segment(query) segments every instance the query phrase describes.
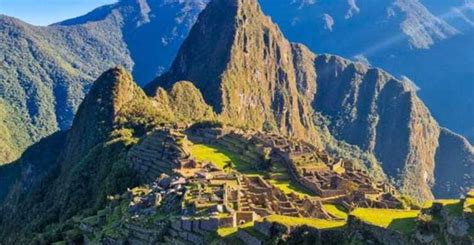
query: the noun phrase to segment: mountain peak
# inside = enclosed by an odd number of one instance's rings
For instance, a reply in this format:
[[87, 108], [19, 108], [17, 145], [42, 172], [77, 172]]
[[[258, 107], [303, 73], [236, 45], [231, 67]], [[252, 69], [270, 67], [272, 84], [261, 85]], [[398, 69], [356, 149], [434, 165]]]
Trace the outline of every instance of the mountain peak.
[[104, 73], [96, 80], [79, 108], [68, 136], [68, 144], [66, 152], [67, 159], [72, 159], [79, 158], [81, 154], [87, 151], [98, 143], [106, 139], [113, 130], [117, 123], [119, 118], [127, 108], [141, 101], [146, 101], [146, 97], [143, 92], [133, 80], [129, 72], [121, 66], [110, 69]]
[[[180, 81], [190, 81], [202, 92], [205, 102], [213, 107], [224, 121], [231, 122], [238, 126], [275, 131], [299, 137], [308, 137], [307, 129], [312, 128], [311, 109], [308, 100], [304, 98], [304, 91], [299, 91], [299, 74], [312, 74], [308, 71], [298, 72], [306, 67], [310, 69], [311, 65], [307, 66], [301, 62], [310, 62], [315, 57], [302, 58], [289, 41], [285, 39], [278, 27], [263, 13], [257, 1], [253, 0], [212, 0], [201, 14], [181, 48], [169, 72], [158, 78], [146, 87], [146, 91], [153, 95], [159, 86], [169, 89], [176, 83]], [[316, 139], [314, 132], [309, 134], [311, 138]]]

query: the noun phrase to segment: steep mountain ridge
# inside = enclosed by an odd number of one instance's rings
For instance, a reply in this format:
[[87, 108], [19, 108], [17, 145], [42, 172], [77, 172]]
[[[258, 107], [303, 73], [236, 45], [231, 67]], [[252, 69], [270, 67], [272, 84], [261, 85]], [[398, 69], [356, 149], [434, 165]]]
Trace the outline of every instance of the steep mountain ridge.
[[[465, 136], [472, 142], [474, 138], [474, 117], [464, 116], [474, 114], [473, 97], [473, 82], [468, 78], [472, 77], [473, 55], [471, 45], [474, 41], [473, 29], [474, 11], [473, 1], [457, 0], [450, 1], [412, 0], [383, 0], [343, 1], [336, 2], [328, 0], [314, 1], [297, 0], [299, 1], [261, 1], [264, 12], [269, 14], [291, 41], [303, 43], [316, 53], [331, 53], [355, 60], [359, 60], [384, 69], [397, 77], [407, 76], [419, 86], [418, 94], [441, 125]], [[351, 38], [347, 38], [347, 33], [351, 33]]]
[[[9, 165], [0, 168], [0, 181], [8, 191], [0, 191], [0, 200], [5, 202], [0, 205], [0, 226], [5, 228], [0, 231], [0, 242], [21, 243], [33, 240], [33, 233], [47, 229], [61, 229], [61, 227], [50, 227], [51, 224], [64, 222], [74, 215], [90, 215], [90, 212], [104, 206], [108, 195], [120, 193], [137, 184], [134, 170], [130, 168], [126, 153], [140, 139], [157, 127], [165, 125], [172, 126], [183, 122], [188, 124], [198, 121], [216, 120], [210, 106], [206, 105], [199, 90], [190, 83], [182, 81], [176, 84], [169, 91], [161, 90], [157, 97], [151, 98], [147, 97], [142, 89], [134, 82], [130, 73], [124, 67], [116, 67], [105, 72], [94, 83], [78, 110], [71, 129], [51, 135], [28, 148], [20, 159]], [[162, 101], [168, 102], [165, 106]]]
[[[126, 154], [128, 147], [136, 142], [135, 136], [140, 137], [144, 132], [166, 120], [155, 108], [151, 99], [147, 98], [144, 93], [132, 79], [130, 74], [123, 68], [117, 67], [106, 72], [95, 82], [90, 91], [80, 106], [71, 129], [63, 133], [51, 136], [29, 148], [23, 157], [13, 164], [18, 165], [21, 170], [21, 175], [11, 188], [3, 209], [9, 211], [3, 212], [0, 221], [5, 228], [5, 222], [10, 222], [10, 228], [17, 230], [15, 234], [19, 234], [23, 231], [28, 233], [34, 230], [41, 229], [52, 222], [60, 222], [79, 212], [86, 212], [88, 208], [94, 208], [104, 202], [107, 195], [125, 190], [127, 186], [133, 185], [133, 171], [129, 169], [126, 160]], [[9, 229], [4, 229], [0, 236], [8, 237]], [[20, 225], [25, 221], [36, 221], [26, 226]], [[29, 213], [40, 213], [42, 217], [30, 216]], [[43, 154], [38, 155], [38, 148]], [[12, 238], [19, 239], [18, 235]]]
[[73, 162], [80, 158], [94, 146], [108, 138], [110, 133], [115, 129], [129, 123], [139, 126], [139, 124], [132, 121], [131, 115], [139, 119], [145, 129], [140, 129], [140, 131], [145, 131], [147, 125], [155, 125], [157, 120], [163, 121], [167, 118], [161, 118], [150, 101], [139, 87], [134, 83], [130, 74], [124, 68], [118, 67], [109, 70], [99, 77], [84, 100], [79, 108], [72, 127], [68, 134], [68, 141], [65, 150], [65, 158]]
[[[435, 166], [434, 155], [438, 145], [439, 126], [430, 114], [428, 110], [416, 95], [414, 88], [409, 84], [398, 80], [380, 69], [368, 67], [361, 63], [354, 63], [336, 56], [322, 55], [316, 59], [316, 64], [318, 91], [314, 105], [315, 109], [332, 119], [331, 132], [338, 138], [352, 144], [358, 145], [363, 150], [373, 152], [382, 164], [383, 169], [389, 176], [401, 179], [403, 188], [410, 194], [424, 198], [432, 198], [430, 190], [434, 180], [434, 170]], [[418, 187], [423, 194], [414, 193]]]
[[[124, 68], [113, 68], [102, 75], [92, 86], [89, 93], [80, 106], [71, 129], [51, 136], [30, 148], [17, 163], [22, 169], [22, 178], [13, 186], [5, 206], [0, 209], [0, 237], [7, 243], [22, 243], [18, 239], [31, 239], [32, 233], [61, 229], [52, 224], [65, 222], [75, 215], [91, 215], [104, 206], [107, 196], [122, 193], [136, 181], [126, 159], [128, 149], [153, 128], [160, 124], [184, 122], [188, 124], [196, 120], [220, 119], [228, 124], [282, 133], [307, 140], [316, 145], [327, 147], [321, 127], [327, 127], [336, 138], [354, 144], [364, 152], [372, 153], [380, 160], [387, 175], [396, 179], [403, 192], [413, 195], [419, 200], [432, 198], [431, 187], [439, 175], [441, 180], [434, 190], [445, 195], [456, 195], [459, 190], [446, 189], [446, 183], [457, 182], [452, 186], [471, 185], [465, 174], [472, 176], [473, 156], [472, 146], [463, 138], [440, 128], [418, 97], [412, 84], [399, 80], [379, 69], [331, 55], [315, 55], [303, 45], [289, 43], [280, 31], [262, 12], [255, 0], [214, 0], [201, 15], [169, 72], [159, 78], [146, 89], [155, 97], [148, 98]], [[220, 91], [206, 91], [206, 84]], [[218, 25], [206, 22], [226, 19]], [[454, 171], [446, 175], [440, 174], [448, 168]], [[194, 55], [195, 49], [204, 52], [198, 57]], [[222, 41], [229, 45], [221, 46], [214, 45]], [[243, 120], [242, 115], [253, 120], [247, 122]], [[214, 115], [212, 108], [218, 109], [218, 116]], [[215, 36], [217, 40], [205, 41]]]
[[[297, 70], [308, 75], [310, 71], [300, 70], [306, 67], [299, 63], [302, 59], [298, 57], [293, 47], [283, 36], [279, 29], [266, 17], [262, 13], [256, 1], [212, 1], [201, 14], [196, 24], [181, 48], [176, 59], [169, 72], [160, 77], [146, 87], [147, 92], [153, 96], [157, 86], [170, 87], [175, 81], [184, 80], [192, 81], [202, 92], [205, 100], [219, 113], [224, 122], [230, 122], [235, 125], [261, 129], [265, 128], [300, 137], [305, 136], [318, 142], [317, 134], [312, 121], [312, 109], [297, 85]], [[307, 59], [311, 63], [311, 56]]]
[[[162, 0], [154, 1], [122, 0], [117, 3], [101, 7], [83, 16], [61, 22], [49, 27], [36, 27], [6, 16], [0, 16], [1, 63], [0, 70], [0, 96], [5, 102], [5, 110], [12, 116], [4, 120], [5, 136], [1, 136], [4, 144], [1, 162], [6, 163], [16, 159], [28, 145], [59, 129], [65, 130], [71, 125], [74, 113], [92, 82], [105, 70], [117, 64], [121, 64], [131, 69], [136, 80], [143, 86], [167, 69], [201, 10], [206, 6], [208, 0]], [[471, 74], [461, 67], [468, 67], [472, 59], [462, 50], [455, 48], [461, 44], [469, 43], [473, 36], [469, 32], [469, 20], [472, 15], [472, 2], [452, 1], [435, 4], [429, 1], [402, 0], [392, 1], [350, 1], [335, 5], [332, 1], [280, 1], [260, 0], [264, 10], [281, 26], [283, 31], [291, 40], [306, 43], [313, 51], [334, 53], [347, 57], [368, 58], [370, 62], [399, 75], [407, 75], [418, 83], [422, 89], [419, 94], [441, 124], [472, 138], [472, 121], [462, 116], [473, 112], [469, 94], [471, 83], [462, 81]], [[458, 59], [441, 63], [453, 48]], [[446, 72], [433, 72], [432, 65], [439, 67], [448, 67], [449, 77]], [[422, 47], [430, 46], [429, 50], [407, 49], [409, 45]], [[349, 27], [354, 34], [349, 43], [346, 34]], [[453, 84], [448, 91], [444, 88], [446, 79]], [[447, 8], [455, 8], [455, 12], [445, 13]], [[7, 125], [18, 125], [18, 121], [23, 127], [14, 128]], [[463, 33], [455, 38], [449, 38], [456, 33]], [[438, 105], [449, 105], [449, 110]], [[467, 65], [454, 66], [459, 62]], [[436, 15], [431, 14], [424, 5]], [[416, 59], [416, 66], [411, 64]], [[450, 43], [444, 44], [447, 38]]]
[[[416, 90], [411, 83], [398, 80], [384, 71], [330, 55], [315, 55], [302, 45], [290, 44], [276, 26], [261, 12], [256, 1], [248, 0], [212, 1], [199, 17], [189, 36], [185, 41], [170, 71], [148, 85], [145, 90], [152, 95], [158, 85], [168, 87], [180, 80], [190, 80], [203, 92], [204, 99], [216, 109], [223, 121], [246, 127], [276, 131], [311, 141], [316, 145], [321, 144], [316, 125], [321, 123], [313, 118], [317, 111], [330, 120], [329, 130], [336, 138], [357, 146], [362, 150], [374, 154], [381, 163], [384, 170], [388, 176], [397, 180], [402, 190], [420, 200], [433, 199], [431, 189], [435, 181], [435, 156], [438, 146], [439, 126], [426, 107], [416, 95]], [[268, 122], [277, 126], [267, 128]], [[306, 133], [306, 129], [316, 133]]]
[[[6, 163], [16, 159], [27, 146], [56, 131], [69, 128], [76, 110], [92, 82], [104, 71], [118, 64], [122, 65], [133, 71], [140, 84], [144, 84], [154, 78], [169, 66], [172, 58], [194, 22], [195, 18], [205, 5], [200, 1], [123, 1], [99, 8], [84, 16], [46, 27], [37, 27], [0, 14], [0, 98], [9, 106], [5, 109], [13, 116], [5, 120], [6, 135], [11, 135], [11, 138], [5, 136], [5, 146], [0, 163]], [[23, 128], [8, 127], [17, 121], [22, 121]], [[150, 59], [151, 54], [154, 58]]]
[[[91, 81], [102, 71], [115, 64], [125, 64], [130, 66], [131, 61], [125, 57], [127, 52], [124, 45], [120, 44], [119, 37], [114, 30], [116, 27], [105, 28], [102, 26], [91, 24], [73, 29], [62, 27], [35, 27], [9, 17], [0, 16], [0, 50], [0, 59], [2, 63], [0, 75], [0, 89], [1, 97], [8, 106], [8, 110], [11, 115], [5, 122], [6, 126], [12, 124], [16, 120], [21, 122], [18, 127], [7, 127], [10, 135], [16, 136], [6, 143], [17, 149], [8, 159], [0, 159], [1, 163], [14, 160], [26, 146], [60, 129], [68, 128], [71, 123], [74, 113]], [[108, 55], [106, 60], [99, 58]], [[102, 35], [109, 31], [110, 35]]]

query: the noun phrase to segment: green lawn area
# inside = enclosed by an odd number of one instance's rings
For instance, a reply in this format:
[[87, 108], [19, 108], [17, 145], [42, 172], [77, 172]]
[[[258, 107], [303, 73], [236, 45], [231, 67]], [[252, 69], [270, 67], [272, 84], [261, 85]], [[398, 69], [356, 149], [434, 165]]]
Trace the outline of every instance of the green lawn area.
[[268, 182], [278, 188], [286, 194], [294, 193], [301, 197], [308, 196], [313, 196], [310, 192], [303, 187], [296, 183], [290, 180], [277, 180], [270, 179]]
[[384, 209], [358, 208], [351, 213], [351, 214], [363, 221], [371, 224], [390, 229], [398, 231], [405, 234], [409, 233], [415, 230], [416, 226], [416, 219], [420, 211], [416, 210], [406, 210]]
[[324, 220], [322, 219], [304, 218], [294, 217], [278, 215], [271, 215], [265, 218], [270, 222], [274, 222], [279, 223], [286, 226], [300, 226], [305, 225], [319, 229], [330, 229], [343, 227], [346, 223], [345, 221]]
[[324, 204], [323, 207], [327, 212], [337, 217], [342, 219], [347, 220], [348, 216], [348, 214], [337, 207], [336, 205], [332, 204]]
[[230, 157], [216, 149], [207, 145], [199, 144], [195, 144], [190, 147], [191, 155], [198, 161], [212, 162], [213, 163], [218, 167], [222, 169], [226, 164], [232, 161]]
[[227, 163], [232, 162], [235, 169], [240, 172], [246, 174], [253, 174], [257, 173], [253, 169], [250, 163], [243, 161], [237, 153], [230, 151], [218, 146], [203, 144], [195, 144], [190, 147], [191, 154], [196, 160], [201, 161], [207, 161], [216, 164], [219, 168], [223, 168]]

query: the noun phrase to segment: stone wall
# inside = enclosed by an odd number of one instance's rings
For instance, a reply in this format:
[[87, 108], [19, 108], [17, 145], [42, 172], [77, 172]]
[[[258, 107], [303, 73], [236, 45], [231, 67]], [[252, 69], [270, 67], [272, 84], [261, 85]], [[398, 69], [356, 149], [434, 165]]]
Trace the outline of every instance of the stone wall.
[[259, 240], [257, 237], [253, 236], [246, 231], [241, 229], [239, 229], [236, 236], [242, 241], [247, 245], [263, 245], [264, 243], [264, 241]]

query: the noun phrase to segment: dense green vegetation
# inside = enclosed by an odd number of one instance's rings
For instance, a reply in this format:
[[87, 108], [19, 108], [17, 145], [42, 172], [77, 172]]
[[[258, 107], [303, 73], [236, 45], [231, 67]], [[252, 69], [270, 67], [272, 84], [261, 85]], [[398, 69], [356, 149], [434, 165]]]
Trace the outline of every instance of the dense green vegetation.
[[[155, 98], [148, 98], [123, 68], [115, 68], [102, 75], [94, 84], [79, 108], [71, 129], [32, 146], [16, 164], [0, 170], [13, 172], [13, 178], [1, 181], [9, 186], [20, 174], [25, 174], [16, 187], [12, 188], [11, 197], [0, 211], [0, 240], [10, 243], [28, 243], [34, 234], [42, 234], [40, 240], [45, 243], [62, 239], [71, 229], [70, 223], [74, 216], [84, 216], [84, 222], [96, 223], [98, 218], [96, 214], [105, 208], [108, 196], [122, 193], [128, 188], [136, 185], [137, 181], [127, 162], [128, 149], [144, 135], [160, 125], [197, 123], [194, 127], [218, 125], [217, 120], [239, 127], [257, 129], [303, 138], [334, 155], [353, 162], [359, 167], [368, 171], [377, 179], [386, 179], [383, 168], [395, 178], [395, 167], [411, 166], [402, 178], [408, 182], [400, 184], [417, 193], [417, 199], [428, 198], [431, 193], [418, 173], [432, 173], [433, 157], [437, 143], [438, 126], [413, 92], [387, 74], [376, 69], [370, 69], [334, 56], [316, 56], [303, 46], [290, 44], [268, 18], [264, 17], [254, 1], [244, 1], [239, 6], [230, 1], [213, 1], [214, 7], [202, 14], [204, 20], [210, 19], [211, 23], [199, 22], [183, 47], [171, 71], [158, 79], [156, 85], [163, 85], [167, 90], [151, 86]], [[0, 101], [0, 158], [14, 159], [26, 145], [60, 128], [67, 128], [82, 96], [97, 71], [114, 62], [121, 62], [130, 67], [132, 62], [127, 51], [137, 47], [123, 44], [121, 25], [137, 26], [135, 21], [124, 18], [122, 23], [87, 25], [71, 30], [58, 26], [41, 29], [7, 19], [7, 24], [12, 26], [0, 40], [12, 38], [19, 50], [13, 50], [4, 61], [9, 72], [6, 80], [14, 80], [5, 91], [6, 102]], [[284, 175], [277, 169], [266, 172], [246, 161], [237, 153], [217, 146], [195, 144], [191, 148], [191, 155], [199, 160], [212, 162], [222, 169], [235, 169], [243, 174], [263, 176], [285, 193], [294, 192], [302, 196], [310, 195], [305, 189], [287, 179], [271, 179], [272, 174]], [[413, 231], [418, 211], [367, 209], [357, 209], [351, 214], [365, 222], [407, 234]], [[266, 220], [289, 226], [308, 226], [320, 229], [343, 228], [348, 214], [333, 205], [325, 205], [328, 211], [341, 220], [323, 220], [272, 215]], [[97, 50], [84, 44], [77, 35], [89, 37], [89, 32], [110, 34], [105, 45], [96, 45], [105, 39], [87, 38]], [[125, 213], [118, 209], [111, 213], [104, 231], [114, 233], [112, 226]], [[459, 217], [463, 208], [460, 202], [447, 202], [445, 206], [450, 215]], [[332, 70], [326, 67], [344, 70], [341, 74], [321, 74], [317, 77], [316, 70]], [[25, 68], [17, 54], [26, 54], [31, 65]], [[345, 104], [349, 95], [361, 100], [353, 104]], [[220, 235], [227, 236], [236, 231], [231, 229], [219, 231]], [[34, 36], [32, 40], [23, 38], [22, 33]], [[222, 115], [216, 115], [208, 104], [212, 105]], [[74, 45], [79, 51], [71, 51], [68, 45]], [[417, 143], [427, 147], [418, 151]], [[118, 19], [125, 13], [115, 11]], [[140, 19], [148, 14], [140, 10]], [[383, 97], [375, 87], [383, 88]], [[203, 37], [202, 33], [216, 34]], [[62, 51], [55, 52], [56, 44]], [[192, 79], [193, 83], [179, 80]], [[357, 80], [362, 73], [364, 80]], [[39, 80], [35, 74], [42, 74]], [[432, 180], [433, 175], [424, 179]], [[222, 15], [222, 10], [230, 11]], [[333, 92], [335, 88], [343, 92]]]
[[[66, 172], [59, 174], [59, 169], [51, 174], [25, 196], [21, 197], [23, 201], [17, 204], [12, 213], [2, 213], [2, 226], [6, 227], [4, 221], [10, 224], [0, 233], [0, 237], [4, 237], [9, 234], [17, 236], [21, 234], [48, 230], [55, 224], [60, 224], [73, 216], [78, 214], [91, 215], [97, 210], [103, 208], [106, 203], [106, 196], [124, 192], [128, 187], [136, 185], [135, 179], [126, 161], [127, 148], [136, 141], [126, 136], [121, 136], [117, 138], [96, 146], [79, 162]], [[33, 222], [24, 224], [24, 220], [32, 220]]]

